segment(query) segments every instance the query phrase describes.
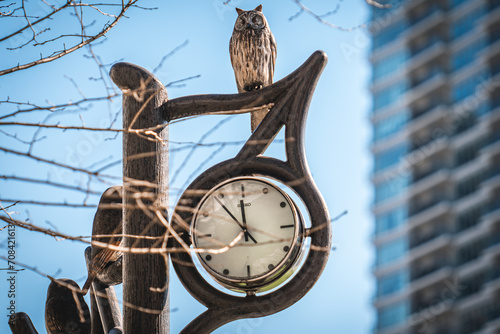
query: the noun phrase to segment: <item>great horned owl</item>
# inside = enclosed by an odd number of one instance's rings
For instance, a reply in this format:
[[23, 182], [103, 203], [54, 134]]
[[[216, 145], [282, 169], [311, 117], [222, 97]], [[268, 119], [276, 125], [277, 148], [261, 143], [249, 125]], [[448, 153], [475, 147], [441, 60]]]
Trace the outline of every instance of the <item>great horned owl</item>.
[[[262, 5], [258, 5], [254, 10], [245, 11], [236, 7], [238, 15], [230, 41], [230, 55], [232, 66], [234, 70], [238, 91], [240, 93], [259, 89], [272, 84], [276, 57], [277, 53], [276, 42], [265, 17], [262, 13]], [[251, 112], [251, 128], [253, 132], [268, 112], [267, 108]]]

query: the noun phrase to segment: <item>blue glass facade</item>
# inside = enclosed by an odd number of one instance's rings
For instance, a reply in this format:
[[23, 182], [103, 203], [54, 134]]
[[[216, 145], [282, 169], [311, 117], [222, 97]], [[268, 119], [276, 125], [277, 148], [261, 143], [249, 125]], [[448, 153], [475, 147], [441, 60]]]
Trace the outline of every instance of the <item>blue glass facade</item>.
[[380, 214], [376, 216], [376, 227], [375, 231], [376, 235], [379, 235], [392, 230], [398, 227], [403, 225], [406, 221], [408, 216], [408, 210], [406, 206], [401, 206], [387, 212]]
[[402, 302], [389, 306], [381, 308], [378, 312], [378, 329], [383, 329], [392, 326], [400, 324], [405, 322], [410, 312], [410, 308], [408, 302]]
[[394, 240], [377, 247], [376, 252], [376, 262], [379, 267], [389, 264], [400, 259], [405, 256], [408, 250], [408, 240], [405, 238], [401, 238]]
[[400, 270], [381, 277], [377, 280], [377, 297], [383, 297], [401, 291], [406, 288], [409, 282], [409, 273], [405, 268], [404, 270]]
[[401, 131], [410, 119], [410, 113], [408, 110], [404, 110], [393, 115], [389, 116], [379, 121], [373, 125], [374, 132], [373, 137], [374, 142], [385, 139]]

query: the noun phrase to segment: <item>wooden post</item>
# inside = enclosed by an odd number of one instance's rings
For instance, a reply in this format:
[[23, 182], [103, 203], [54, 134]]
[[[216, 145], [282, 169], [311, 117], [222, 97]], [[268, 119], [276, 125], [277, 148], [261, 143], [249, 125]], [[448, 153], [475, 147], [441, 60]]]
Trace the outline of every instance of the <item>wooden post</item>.
[[[161, 247], [161, 240], [143, 239], [134, 238], [133, 236], [163, 237], [167, 229], [154, 216], [155, 210], [166, 211], [168, 200], [168, 148], [167, 144], [168, 128], [166, 127], [147, 133], [143, 131], [139, 133], [123, 132], [123, 158], [124, 204], [123, 219], [124, 247], [149, 249]], [[168, 260], [167, 255], [125, 252], [123, 258], [123, 299], [124, 303], [123, 322], [124, 333], [140, 333], [163, 334], [169, 333], [169, 319]], [[167, 101], [167, 91], [161, 82], [150, 72], [138, 66], [127, 63], [117, 63], [110, 69], [110, 75], [113, 81], [123, 91], [123, 128], [139, 130], [155, 127], [164, 123], [158, 108]]]

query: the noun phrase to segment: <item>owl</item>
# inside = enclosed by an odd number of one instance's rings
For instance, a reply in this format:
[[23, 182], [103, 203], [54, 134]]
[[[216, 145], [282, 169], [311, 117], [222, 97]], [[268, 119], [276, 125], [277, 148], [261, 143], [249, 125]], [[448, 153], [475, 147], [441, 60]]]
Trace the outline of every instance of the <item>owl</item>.
[[[101, 197], [98, 209], [94, 217], [92, 236], [92, 241], [98, 241], [116, 246], [120, 245], [122, 241], [122, 197], [123, 187], [119, 186], [115, 186], [107, 189]], [[91, 260], [89, 268], [89, 275], [82, 289], [85, 295], [86, 294], [93, 280], [106, 266], [115, 261], [123, 254], [110, 248], [102, 248], [92, 245], [91, 250]]]
[[60, 279], [58, 280], [53, 280], [50, 284], [47, 291], [47, 298], [45, 308], [45, 321], [46, 329], [48, 334], [91, 334], [91, 326], [90, 311], [81, 293], [69, 289], [68, 286], [72, 286], [78, 290], [80, 289], [77, 283], [69, 279]]
[[[229, 49], [232, 66], [235, 74], [236, 82], [239, 93], [257, 90], [272, 84], [277, 53], [276, 42], [265, 17], [262, 13], [262, 5], [258, 5], [254, 10], [245, 11], [236, 7], [238, 15], [230, 41]], [[251, 128], [253, 132], [268, 112], [267, 108], [251, 112]]]

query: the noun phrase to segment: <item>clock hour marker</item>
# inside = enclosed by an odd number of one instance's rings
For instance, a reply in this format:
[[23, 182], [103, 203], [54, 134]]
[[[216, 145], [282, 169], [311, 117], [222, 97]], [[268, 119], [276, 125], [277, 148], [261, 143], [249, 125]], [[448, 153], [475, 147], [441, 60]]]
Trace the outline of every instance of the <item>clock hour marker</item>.
[[224, 275], [228, 275], [229, 274], [229, 270], [228, 269], [224, 269], [223, 272]]
[[218, 196], [220, 197], [218, 198], [222, 198], [220, 199], [224, 198], [224, 194], [222, 193], [221, 192]]
[[274, 269], [274, 265], [273, 264], [269, 264], [268, 269], [270, 270]]
[[208, 217], [209, 215], [208, 211], [204, 211], [203, 214], [204, 217]]
[[283, 229], [284, 228], [293, 228], [294, 226], [294, 224], [289, 224], [291, 225], [282, 225], [279, 227]]
[[281, 202], [280, 205], [283, 209], [286, 205], [286, 203], [285, 202]]
[[212, 234], [205, 234], [203, 235], [199, 235], [199, 237], [204, 238], [208, 237], [212, 237]]
[[245, 196], [245, 189], [243, 184], [241, 184], [242, 198], [246, 197]]
[[247, 265], [247, 276], [250, 277], [251, 276], [250, 271], [250, 265]]
[[262, 191], [265, 195], [266, 194], [269, 192], [269, 189], [267, 188], [263, 188]]
[[289, 246], [284, 246], [283, 249], [285, 252], [288, 252], [290, 248]]
[[208, 255], [204, 258], [208, 261], [210, 261], [212, 258], [212, 256], [210, 255]]

